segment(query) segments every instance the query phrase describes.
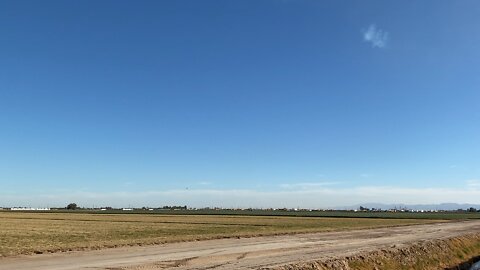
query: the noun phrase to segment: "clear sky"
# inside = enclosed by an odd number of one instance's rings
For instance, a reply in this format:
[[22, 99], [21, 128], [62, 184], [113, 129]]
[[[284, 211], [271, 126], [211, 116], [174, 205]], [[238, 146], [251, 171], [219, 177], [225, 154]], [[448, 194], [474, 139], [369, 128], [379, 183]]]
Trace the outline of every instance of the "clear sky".
[[99, 205], [132, 206], [175, 204], [195, 206], [256, 207], [327, 207], [369, 202], [398, 203], [480, 202], [480, 1], [295, 1], [291, 0], [201, 1], [0, 1], [0, 206], [59, 206], [74, 201], [83, 206]]

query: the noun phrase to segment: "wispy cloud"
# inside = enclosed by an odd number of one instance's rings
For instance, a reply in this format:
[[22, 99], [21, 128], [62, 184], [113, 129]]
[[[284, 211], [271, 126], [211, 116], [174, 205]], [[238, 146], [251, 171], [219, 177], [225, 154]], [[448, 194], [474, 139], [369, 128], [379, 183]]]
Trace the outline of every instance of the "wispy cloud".
[[197, 183], [199, 185], [205, 186], [212, 185], [212, 182], [206, 181], [202, 181]]
[[291, 183], [281, 184], [280, 187], [286, 189], [309, 189], [322, 187], [334, 185], [338, 184], [340, 182], [306, 182], [302, 183]]
[[375, 24], [371, 24], [367, 29], [363, 31], [363, 36], [364, 40], [372, 45], [372, 47], [383, 48], [386, 46], [389, 38], [389, 33], [381, 29], [377, 28]]
[[479, 189], [480, 191], [480, 180], [478, 179], [471, 179], [473, 180], [468, 180], [467, 182], [467, 186], [472, 189]]

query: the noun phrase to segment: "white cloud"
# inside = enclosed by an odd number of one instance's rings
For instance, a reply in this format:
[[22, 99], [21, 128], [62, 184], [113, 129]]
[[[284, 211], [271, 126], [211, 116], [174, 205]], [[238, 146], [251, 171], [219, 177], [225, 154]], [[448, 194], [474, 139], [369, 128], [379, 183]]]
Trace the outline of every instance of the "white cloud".
[[368, 42], [373, 46], [371, 47], [383, 48], [386, 46], [389, 38], [389, 33], [381, 29], [377, 28], [375, 24], [371, 24], [367, 29], [363, 31], [363, 35], [364, 41]]

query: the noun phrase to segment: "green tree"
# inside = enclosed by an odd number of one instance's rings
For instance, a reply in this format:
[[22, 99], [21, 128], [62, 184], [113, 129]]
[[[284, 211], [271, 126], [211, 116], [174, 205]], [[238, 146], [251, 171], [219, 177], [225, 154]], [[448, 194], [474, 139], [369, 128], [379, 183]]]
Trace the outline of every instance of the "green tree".
[[67, 205], [66, 209], [69, 210], [76, 210], [78, 207], [76, 203], [71, 203]]

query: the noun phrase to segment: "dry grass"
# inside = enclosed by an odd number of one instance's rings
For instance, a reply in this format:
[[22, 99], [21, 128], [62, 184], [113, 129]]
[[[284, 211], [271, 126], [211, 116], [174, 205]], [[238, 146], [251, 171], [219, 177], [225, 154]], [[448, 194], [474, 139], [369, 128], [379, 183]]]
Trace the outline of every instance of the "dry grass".
[[388, 252], [378, 251], [368, 255], [354, 257], [348, 264], [353, 269], [362, 270], [377, 269], [386, 270], [390, 269], [407, 270], [412, 269], [427, 270], [446, 269], [444, 270], [463, 269], [470, 269], [470, 263], [478, 262], [480, 251], [480, 234], [472, 234], [448, 239], [444, 239], [416, 244], [411, 246], [396, 250], [391, 250]]
[[213, 216], [176, 215], [172, 216], [164, 215], [96, 214], [44, 213], [26, 213], [0, 212], [0, 256], [7, 256], [25, 254], [102, 248], [132, 245], [143, 245], [182, 241], [187, 241], [229, 237], [243, 237], [292, 233], [332, 231], [416, 224], [431, 223], [430, 220], [388, 219], [320, 218], [286, 217]]

